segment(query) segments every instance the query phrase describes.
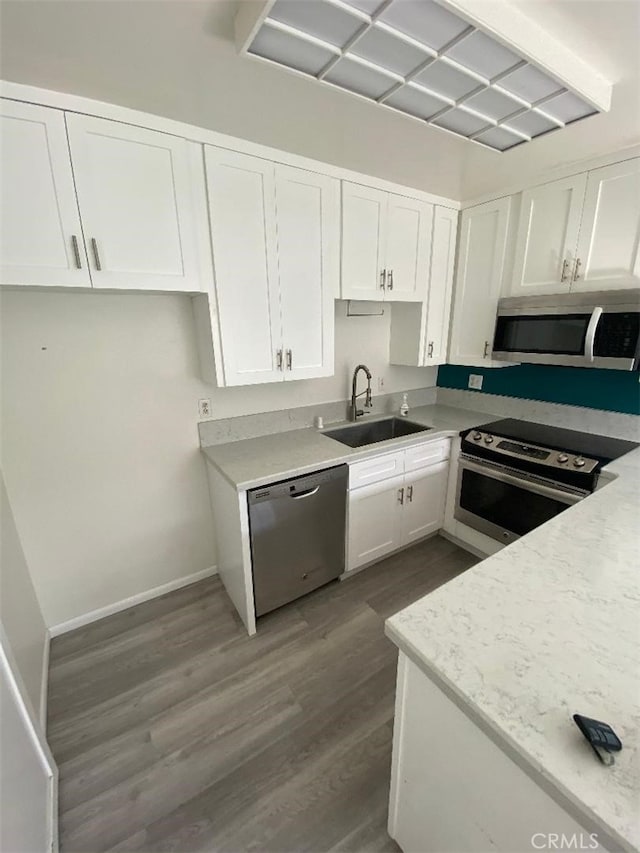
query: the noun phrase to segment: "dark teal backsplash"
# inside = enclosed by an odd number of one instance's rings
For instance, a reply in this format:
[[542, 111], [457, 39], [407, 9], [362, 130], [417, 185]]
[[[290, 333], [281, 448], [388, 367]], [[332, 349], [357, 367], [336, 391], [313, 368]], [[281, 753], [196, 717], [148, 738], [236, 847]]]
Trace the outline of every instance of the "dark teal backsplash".
[[439, 366], [437, 383], [439, 387], [468, 390], [468, 378], [470, 374], [479, 374], [484, 377], [482, 391], [477, 393], [485, 393], [593, 408], [640, 415], [640, 395], [639, 374], [635, 372], [534, 365], [518, 365], [502, 368], [480, 368], [451, 365]]

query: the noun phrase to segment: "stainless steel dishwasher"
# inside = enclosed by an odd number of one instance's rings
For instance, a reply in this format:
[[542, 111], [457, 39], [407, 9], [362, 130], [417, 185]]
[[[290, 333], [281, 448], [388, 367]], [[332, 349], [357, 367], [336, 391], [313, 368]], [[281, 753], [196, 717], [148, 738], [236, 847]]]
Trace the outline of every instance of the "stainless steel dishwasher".
[[260, 616], [277, 608], [336, 578], [345, 570], [345, 536], [348, 465], [341, 465], [307, 475], [248, 491], [248, 500], [255, 606], [256, 616]]

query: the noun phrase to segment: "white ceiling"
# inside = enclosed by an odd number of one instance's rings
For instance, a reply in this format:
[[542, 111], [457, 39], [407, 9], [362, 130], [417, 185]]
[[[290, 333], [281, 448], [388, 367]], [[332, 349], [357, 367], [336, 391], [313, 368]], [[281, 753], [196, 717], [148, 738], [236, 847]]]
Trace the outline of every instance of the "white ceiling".
[[[465, 199], [534, 177], [559, 165], [616, 150], [640, 142], [640, 65], [638, 43], [640, 4], [637, 0], [509, 0], [597, 69], [614, 84], [611, 110], [500, 155], [364, 101], [237, 54], [233, 40], [233, 22], [238, 0], [0, 0], [0, 76], [5, 79], [71, 92], [175, 118], [446, 195]], [[499, 0], [476, 0], [480, 3], [503, 2]]]

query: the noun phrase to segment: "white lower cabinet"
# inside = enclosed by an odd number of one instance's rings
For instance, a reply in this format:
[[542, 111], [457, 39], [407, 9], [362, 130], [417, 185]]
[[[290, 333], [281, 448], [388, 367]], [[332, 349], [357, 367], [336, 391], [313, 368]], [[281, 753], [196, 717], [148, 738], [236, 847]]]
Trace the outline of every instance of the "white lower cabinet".
[[392, 454], [385, 454], [350, 466], [350, 482], [348, 520], [347, 571], [351, 571], [377, 561], [397, 550], [437, 531], [443, 526], [448, 476], [450, 439], [429, 442]]
[[407, 545], [435, 532], [443, 527], [448, 474], [448, 460], [409, 475], [408, 473], [405, 478], [401, 532], [401, 545]]
[[404, 475], [351, 491], [349, 497], [348, 540], [348, 571], [380, 559], [401, 547], [401, 518], [403, 507], [401, 503], [404, 485]]

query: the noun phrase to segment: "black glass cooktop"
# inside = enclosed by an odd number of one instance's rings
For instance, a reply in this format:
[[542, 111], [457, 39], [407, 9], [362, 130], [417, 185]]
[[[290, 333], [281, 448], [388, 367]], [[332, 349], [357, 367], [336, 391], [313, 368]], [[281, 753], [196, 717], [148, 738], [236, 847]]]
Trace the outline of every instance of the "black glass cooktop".
[[477, 426], [477, 429], [504, 438], [542, 446], [558, 451], [562, 450], [594, 459], [598, 459], [604, 465], [640, 446], [637, 443], [605, 436], [539, 424], [516, 419], [503, 419]]

